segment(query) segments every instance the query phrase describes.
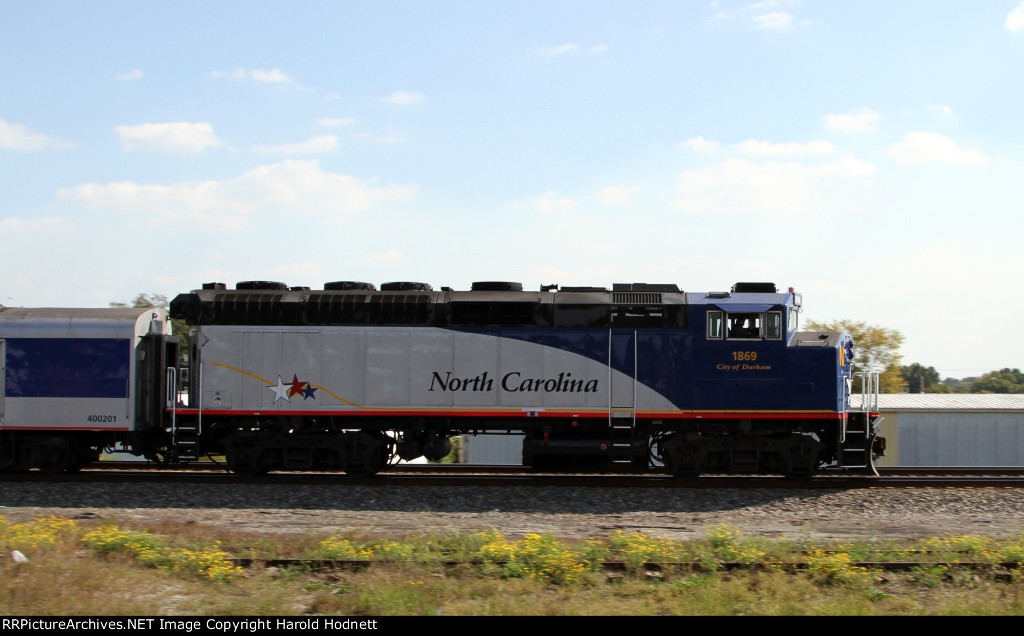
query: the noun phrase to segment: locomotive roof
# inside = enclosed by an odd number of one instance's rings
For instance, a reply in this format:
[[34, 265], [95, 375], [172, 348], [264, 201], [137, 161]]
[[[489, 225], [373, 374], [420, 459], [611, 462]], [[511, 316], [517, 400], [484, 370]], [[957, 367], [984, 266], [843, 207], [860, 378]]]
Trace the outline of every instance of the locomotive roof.
[[[777, 304], [786, 294], [779, 291], [773, 283], [749, 283], [739, 282], [728, 291], [694, 292], [686, 293], [675, 283], [616, 283], [611, 287], [542, 285], [538, 292], [559, 294], [584, 293], [608, 294], [627, 293], [687, 294], [693, 303], [701, 297], [718, 302], [737, 302], [741, 297], [745, 303], [766, 304]], [[324, 284], [322, 291], [341, 293], [392, 292], [415, 293], [430, 293], [436, 291], [431, 284], [420, 282], [392, 282], [382, 283], [379, 290], [375, 284], [359, 281], [332, 281]], [[319, 292], [309, 286], [290, 286], [283, 282], [271, 281], [239, 281], [231, 291], [224, 283], [204, 283], [201, 289], [192, 290], [191, 294], [245, 292]], [[491, 292], [536, 294], [523, 289], [522, 283], [501, 281], [474, 282], [469, 290], [457, 290], [444, 285], [437, 291], [458, 294], [480, 294], [484, 292]], [[791, 287], [788, 293], [794, 293]]]
[[126, 333], [144, 334], [150, 332], [170, 331], [166, 310], [159, 308], [140, 308], [128, 307], [106, 308], [22, 308], [2, 307], [0, 311], [0, 336], [15, 337], [39, 337], [52, 334], [60, 334], [64, 337], [87, 335], [95, 337], [119, 337]]
[[354, 281], [336, 281], [325, 284], [321, 291], [272, 281], [242, 281], [231, 291], [222, 283], [208, 283], [191, 292], [178, 295], [170, 304], [170, 315], [193, 324], [338, 325], [374, 324], [456, 326], [546, 326], [561, 327], [584, 326], [648, 326], [681, 327], [687, 325], [687, 307], [714, 305], [731, 312], [758, 312], [789, 303], [799, 307], [799, 294], [780, 293], [773, 283], [736, 283], [729, 292], [684, 292], [675, 284], [649, 283], [617, 283], [610, 288], [544, 285], [537, 291], [523, 291], [521, 283], [494, 281], [476, 282], [470, 290], [454, 290], [447, 286], [435, 291], [430, 284], [419, 282], [394, 282], [381, 284], [381, 289], [370, 283]]

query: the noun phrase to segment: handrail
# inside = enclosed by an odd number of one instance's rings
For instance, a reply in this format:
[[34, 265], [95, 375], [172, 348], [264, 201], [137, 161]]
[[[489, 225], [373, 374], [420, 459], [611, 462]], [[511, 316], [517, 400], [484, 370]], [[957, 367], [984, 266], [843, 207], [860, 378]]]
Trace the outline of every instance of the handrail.
[[176, 416], [178, 392], [177, 389], [177, 375], [175, 367], [166, 367], [166, 385], [165, 389], [166, 393], [165, 398], [166, 408], [170, 409], [171, 413], [171, 423], [172, 435], [176, 425]]
[[861, 379], [861, 396], [860, 411], [865, 412], [877, 412], [878, 410], [880, 388], [879, 375], [877, 371], [864, 371], [853, 374]]

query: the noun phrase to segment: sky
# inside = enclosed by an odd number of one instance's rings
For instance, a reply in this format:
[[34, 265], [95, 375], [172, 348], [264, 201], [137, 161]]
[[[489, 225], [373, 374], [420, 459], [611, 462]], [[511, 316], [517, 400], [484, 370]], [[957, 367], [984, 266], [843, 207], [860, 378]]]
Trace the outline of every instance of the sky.
[[637, 0], [111, 1], [0, 0], [0, 305], [31, 307], [103, 307], [148, 294], [172, 298], [208, 283], [267, 280], [320, 289], [330, 281], [416, 281], [463, 290], [482, 280], [521, 282], [528, 291], [545, 285], [610, 287], [617, 282], [674, 283], [687, 292], [725, 291], [738, 281], [766, 281], [802, 293], [804, 321], [856, 321], [900, 332], [902, 363], [935, 368], [943, 378], [975, 377], [1000, 368], [1024, 368], [1024, 335], [995, 339], [989, 325], [1024, 324], [1024, 219], [1024, 0], [857, 0]]

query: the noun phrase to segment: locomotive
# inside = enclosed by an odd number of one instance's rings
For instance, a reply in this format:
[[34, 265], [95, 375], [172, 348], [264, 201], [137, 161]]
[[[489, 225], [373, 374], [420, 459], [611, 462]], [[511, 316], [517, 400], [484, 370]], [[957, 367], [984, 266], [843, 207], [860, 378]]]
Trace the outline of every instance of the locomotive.
[[[851, 407], [854, 343], [846, 332], [799, 331], [802, 295], [766, 282], [741, 282], [722, 292], [684, 292], [675, 284], [625, 283], [606, 288], [547, 285], [529, 292], [518, 282], [476, 281], [467, 292], [418, 282], [371, 283], [335, 280], [316, 290], [272, 281], [242, 281], [233, 288], [214, 282], [173, 298], [168, 308], [0, 309], [0, 470], [77, 471], [113, 448], [168, 466], [213, 457], [233, 473], [254, 475], [283, 470], [337, 471], [352, 476], [372, 476], [399, 460], [442, 460], [457, 436], [489, 434], [521, 436], [523, 465], [537, 469], [658, 471], [689, 479], [704, 474], [811, 476], [827, 470], [876, 475], [874, 461], [884, 453], [885, 440], [878, 435], [877, 376], [864, 372], [860, 400]], [[187, 346], [171, 329], [172, 318], [188, 324]]]

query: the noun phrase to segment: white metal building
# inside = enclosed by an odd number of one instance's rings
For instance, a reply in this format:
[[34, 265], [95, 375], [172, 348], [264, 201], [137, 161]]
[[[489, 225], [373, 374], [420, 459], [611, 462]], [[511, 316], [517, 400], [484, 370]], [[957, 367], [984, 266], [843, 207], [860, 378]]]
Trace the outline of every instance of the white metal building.
[[885, 456], [876, 461], [878, 466], [1024, 466], [1024, 394], [881, 394], [879, 398], [879, 409], [884, 419], [880, 426], [880, 435], [886, 438], [887, 448]]
[[483, 465], [522, 465], [522, 450], [524, 435], [520, 434], [498, 435], [490, 434], [488, 435], [465, 435], [461, 437], [460, 462], [465, 463]]

